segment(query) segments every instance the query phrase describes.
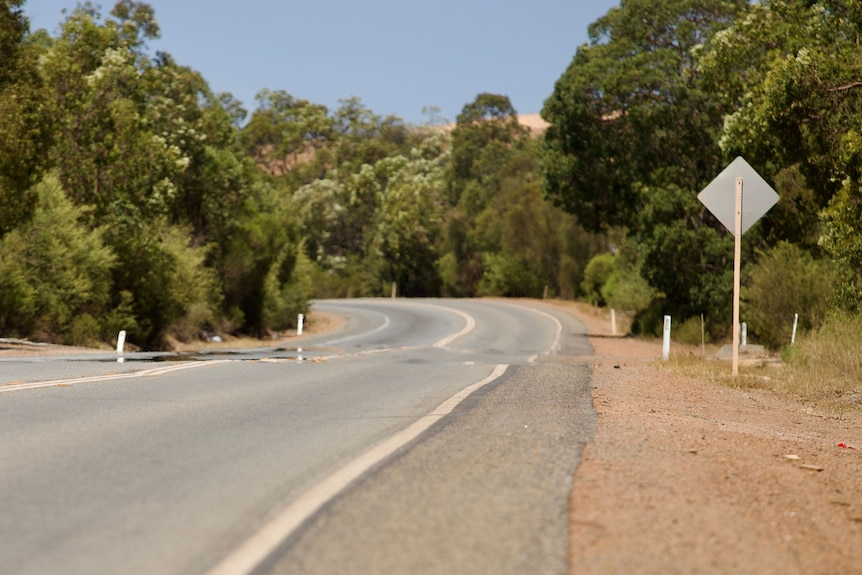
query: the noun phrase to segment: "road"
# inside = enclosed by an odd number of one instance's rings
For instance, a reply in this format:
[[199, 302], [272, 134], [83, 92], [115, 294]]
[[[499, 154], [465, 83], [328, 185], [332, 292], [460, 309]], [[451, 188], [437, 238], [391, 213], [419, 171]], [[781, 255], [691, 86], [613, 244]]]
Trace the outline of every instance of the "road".
[[0, 364], [0, 486], [0, 564], [5, 572], [21, 574], [170, 574], [375, 572], [446, 573], [565, 572], [566, 499], [582, 445], [589, 440], [595, 420], [589, 398], [589, 372], [579, 357], [590, 351], [583, 326], [573, 316], [539, 303], [486, 300], [343, 300], [315, 302], [315, 307], [347, 318], [339, 331], [301, 339], [294, 348], [266, 348], [180, 358], [155, 354], [126, 354], [120, 364], [115, 355], [3, 360]]

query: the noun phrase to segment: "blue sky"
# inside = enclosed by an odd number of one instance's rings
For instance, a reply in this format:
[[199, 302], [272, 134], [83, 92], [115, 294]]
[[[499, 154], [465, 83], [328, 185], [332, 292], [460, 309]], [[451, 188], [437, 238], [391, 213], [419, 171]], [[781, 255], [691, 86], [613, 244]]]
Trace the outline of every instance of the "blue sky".
[[[151, 43], [149, 49], [170, 52], [179, 64], [198, 70], [216, 92], [229, 91], [251, 111], [256, 107], [254, 95], [263, 88], [285, 90], [294, 96], [335, 108], [340, 98], [356, 96], [377, 115], [394, 114], [411, 123], [423, 123], [427, 118], [421, 114], [423, 106], [439, 106], [441, 116], [453, 121], [463, 106], [482, 92], [508, 95], [518, 114], [538, 113], [580, 44], [587, 41], [587, 26], [617, 4], [619, 0], [440, 0], [414, 3], [409, 0], [243, 0], [150, 0], [161, 28], [161, 39]], [[44, 28], [54, 34], [63, 18], [61, 10], [74, 8], [77, 0], [27, 0], [23, 7], [33, 30]], [[100, 2], [103, 15], [109, 13], [114, 1]]]

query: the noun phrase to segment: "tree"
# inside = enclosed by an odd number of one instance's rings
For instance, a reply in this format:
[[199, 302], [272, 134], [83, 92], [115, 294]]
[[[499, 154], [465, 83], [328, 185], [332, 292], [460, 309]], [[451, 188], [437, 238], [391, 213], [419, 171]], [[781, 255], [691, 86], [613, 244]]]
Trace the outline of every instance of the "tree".
[[414, 150], [410, 157], [396, 156], [382, 160], [375, 165], [375, 171], [385, 183], [379, 188], [373, 234], [373, 243], [376, 252], [384, 261], [386, 279], [398, 283], [401, 294], [412, 296], [436, 295], [439, 288], [439, 280], [436, 273], [437, 248], [445, 211], [445, 171], [449, 156], [449, 152], [444, 152], [432, 141], [422, 149]]
[[453, 205], [458, 203], [462, 194], [470, 181], [488, 184], [482, 180], [495, 173], [507, 155], [507, 148], [511, 145], [528, 138], [529, 130], [518, 123], [517, 114], [507, 96], [487, 93], [480, 93], [472, 103], [466, 104], [458, 115], [456, 126], [452, 133], [452, 154], [449, 199]]
[[[799, 171], [811, 193], [793, 198], [793, 204], [803, 206], [809, 215], [805, 224], [822, 236], [821, 245], [842, 265], [840, 303], [851, 309], [862, 308], [862, 228], [858, 206], [862, 198], [862, 139], [857, 128], [862, 112], [862, 52], [858, 40], [862, 25], [862, 5], [858, 2], [786, 0], [772, 0], [753, 5], [749, 15], [708, 44], [701, 60], [701, 68], [709, 83], [725, 101], [735, 106], [735, 112], [727, 118], [721, 140], [723, 150], [727, 156], [743, 152], [768, 175], [786, 170]], [[812, 219], [817, 215], [821, 216], [822, 231]], [[795, 210], [788, 215], [795, 216], [801, 210]]]
[[146, 68], [142, 77], [147, 103], [144, 115], [145, 125], [153, 132], [159, 135], [171, 149], [177, 150], [184, 168], [170, 179], [175, 187], [168, 207], [171, 222], [180, 225], [191, 225], [194, 242], [202, 245], [209, 242], [223, 244], [232, 224], [233, 214], [240, 209], [253, 172], [253, 165], [238, 147], [238, 131], [234, 123], [240, 111], [230, 94], [213, 95], [207, 83], [198, 72], [177, 64], [169, 53], [159, 53], [152, 65]]
[[714, 140], [726, 110], [703, 91], [693, 56], [695, 48], [716, 31], [726, 27], [747, 3], [743, 0], [625, 0], [589, 27], [590, 44], [581, 46], [545, 104], [541, 116], [550, 123], [545, 139], [543, 188], [546, 196], [576, 215], [586, 229], [598, 232], [613, 226], [633, 227], [643, 199], [632, 187], [635, 182], [644, 181], [658, 169], [674, 166], [680, 179], [672, 183], [693, 189], [716, 174], [722, 161]]
[[48, 118], [44, 111], [46, 102], [43, 87], [38, 72], [36, 49], [24, 43], [29, 25], [20, 8], [24, 0], [5, 0], [0, 3], [0, 237], [17, 225], [25, 222], [31, 215], [37, 200], [33, 186], [37, 181], [45, 167], [47, 153], [51, 140]]
[[578, 217], [579, 223], [594, 233], [622, 227], [642, 248], [642, 272], [667, 312], [684, 318], [694, 313], [722, 314], [729, 287], [724, 270], [726, 238], [720, 225], [696, 199], [697, 192], [724, 167], [718, 140], [724, 116], [733, 108], [707, 91], [695, 59], [700, 46], [746, 9], [745, 0], [665, 0], [659, 3], [642, 0], [626, 0], [589, 27], [591, 43], [580, 47], [569, 67], [558, 81], [541, 114], [551, 124], [545, 137], [543, 187], [546, 196]]
[[0, 242], [0, 315], [0, 331], [51, 340], [63, 336], [63, 343], [88, 344], [100, 337], [99, 326], [95, 319], [103, 316], [108, 310], [110, 302], [111, 273], [116, 263], [115, 254], [104, 244], [104, 230], [92, 230], [80, 223], [86, 209], [74, 205], [66, 198], [56, 176], [49, 176], [35, 186], [34, 193], [38, 199], [32, 220], [7, 234]]
[[[149, 64], [139, 52], [145, 39], [153, 37], [157, 29], [151, 10], [134, 11], [136, 18], [122, 21], [109, 20], [104, 26], [98, 23], [99, 14], [87, 5], [76, 9], [63, 24], [61, 35], [44, 57], [43, 69], [51, 94], [56, 140], [49, 156], [69, 196], [78, 204], [92, 205], [97, 222], [122, 219], [139, 221], [168, 214], [176, 189], [174, 178], [188, 166], [188, 160], [178, 147], [168, 142], [165, 136], [154, 132], [143, 113], [146, 103], [146, 89], [141, 77]], [[130, 9], [128, 3], [120, 3], [124, 10]]]
[[297, 99], [285, 91], [264, 89], [255, 96], [258, 104], [243, 132], [243, 140], [246, 148], [259, 163], [263, 164], [270, 173], [282, 175], [288, 172], [291, 165], [296, 163], [300, 155], [310, 149], [319, 148], [330, 136], [333, 128], [334, 120], [328, 116], [328, 111], [325, 106], [302, 99]]

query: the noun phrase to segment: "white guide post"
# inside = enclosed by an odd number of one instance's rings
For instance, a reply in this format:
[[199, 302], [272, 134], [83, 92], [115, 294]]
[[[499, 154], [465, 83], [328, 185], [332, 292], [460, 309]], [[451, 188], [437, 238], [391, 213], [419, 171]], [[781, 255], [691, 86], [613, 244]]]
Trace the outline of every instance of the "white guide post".
[[302, 335], [303, 331], [304, 321], [304, 314], [298, 314], [297, 327], [297, 336]]
[[662, 361], [668, 361], [669, 357], [670, 349], [671, 323], [671, 315], [664, 315], [663, 337], [662, 356]]
[[117, 363], [124, 363], [125, 359], [123, 356], [126, 337], [126, 330], [122, 330], [118, 333], [117, 342], [117, 349], [116, 349], [118, 357], [117, 359]]
[[795, 314], [794, 315], [793, 328], [792, 330], [791, 345], [794, 345], [795, 343], [796, 336], [797, 332], [798, 320], [798, 313], [797, 313]]
[[734, 237], [734, 276], [733, 299], [733, 309], [732, 376], [736, 377], [738, 375], [739, 363], [739, 352], [740, 336], [739, 313], [741, 278], [741, 248], [742, 226], [743, 184], [743, 178], [736, 178], [736, 185], [735, 224]]

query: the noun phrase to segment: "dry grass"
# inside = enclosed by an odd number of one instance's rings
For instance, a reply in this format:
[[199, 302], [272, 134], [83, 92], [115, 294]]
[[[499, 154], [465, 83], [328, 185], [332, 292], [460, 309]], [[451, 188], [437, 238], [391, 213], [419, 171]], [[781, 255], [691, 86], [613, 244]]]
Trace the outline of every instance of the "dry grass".
[[862, 390], [862, 317], [854, 317], [843, 315], [833, 315], [827, 319], [818, 331], [801, 337], [795, 346], [786, 350], [783, 356], [788, 372], [787, 383], [790, 391], [800, 395], [841, 395]]
[[807, 400], [825, 400], [837, 408], [862, 406], [862, 317], [831, 316], [818, 331], [800, 337], [795, 345], [786, 349], [780, 358], [765, 358], [741, 362], [738, 377], [733, 377], [730, 362], [688, 355], [673, 354], [667, 363], [661, 364], [661, 369], [689, 377], [696, 378], [735, 388], [752, 388], [765, 389]]

